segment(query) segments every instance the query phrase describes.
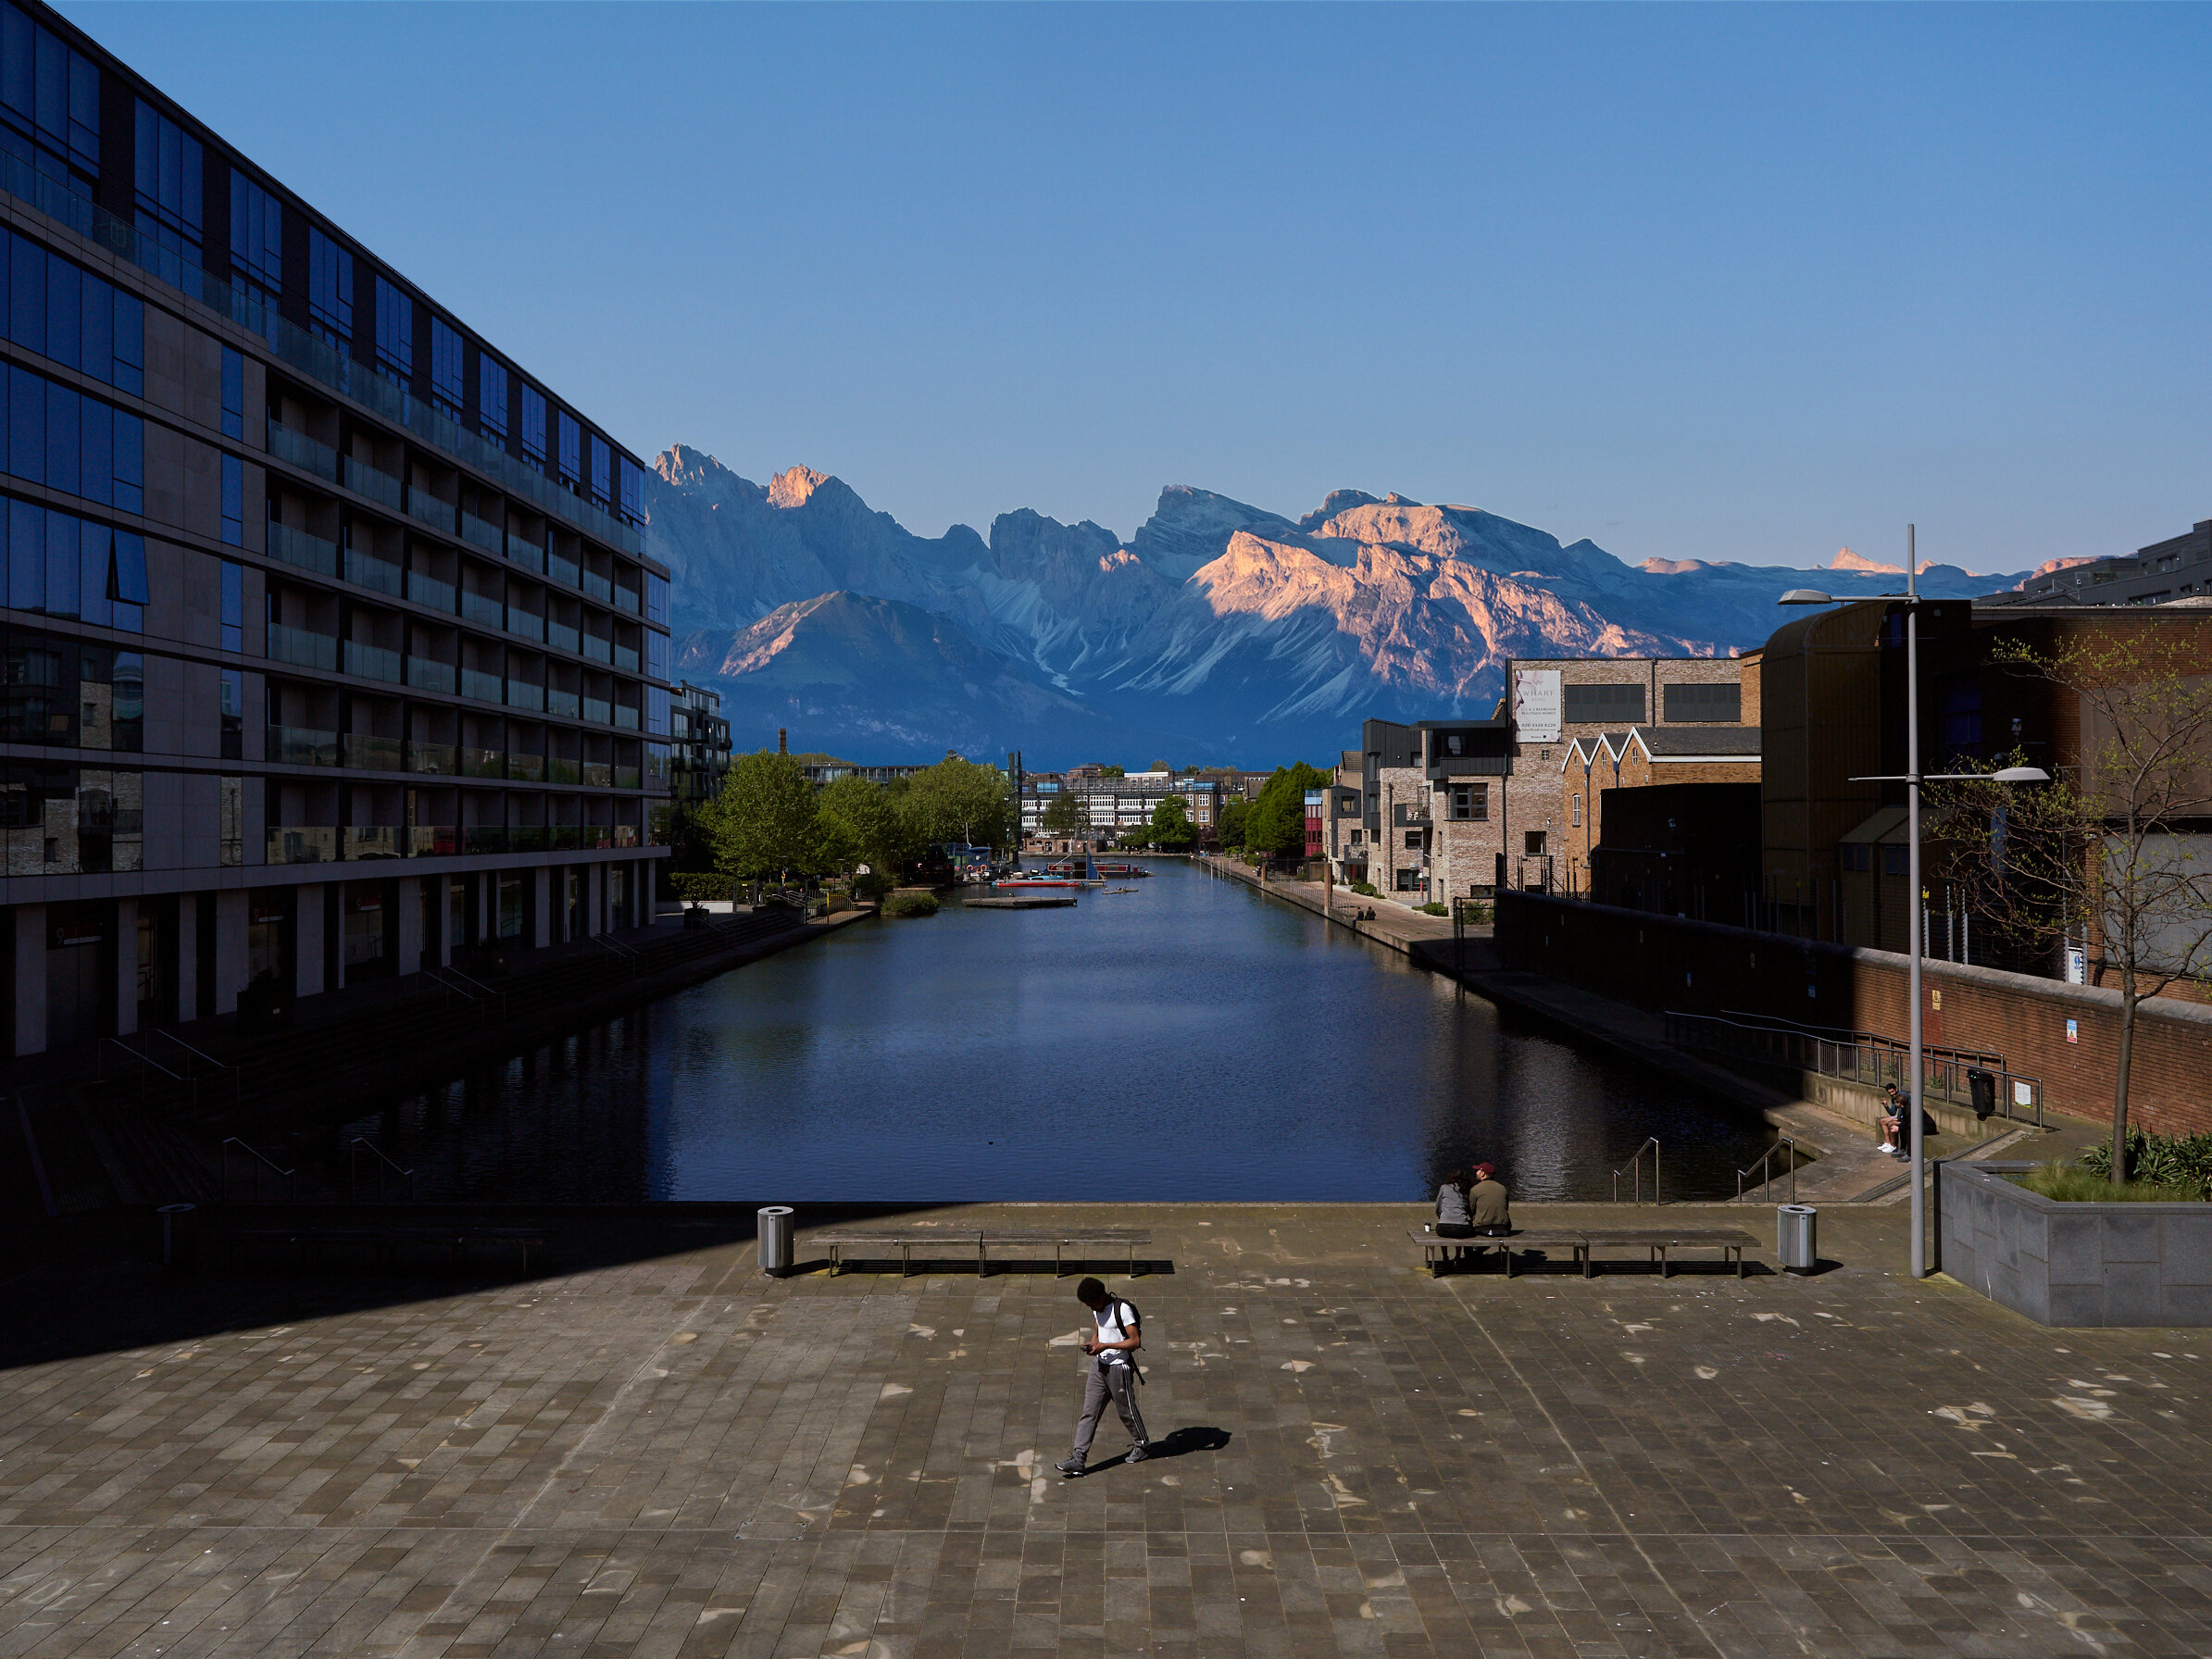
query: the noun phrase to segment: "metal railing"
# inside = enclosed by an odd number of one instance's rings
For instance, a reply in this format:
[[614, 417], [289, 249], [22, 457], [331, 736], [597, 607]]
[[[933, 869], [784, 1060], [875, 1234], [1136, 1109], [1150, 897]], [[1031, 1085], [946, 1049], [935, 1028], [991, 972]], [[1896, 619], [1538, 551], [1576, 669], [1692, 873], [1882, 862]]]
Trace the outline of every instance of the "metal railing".
[[207, 1081], [219, 1082], [226, 1072], [231, 1079], [234, 1105], [242, 1097], [242, 1071], [238, 1066], [214, 1058], [166, 1030], [156, 1029], [144, 1033], [142, 1040], [150, 1047], [156, 1042], [166, 1043], [181, 1066], [196, 1104], [199, 1099], [201, 1083]]
[[375, 1201], [384, 1201], [387, 1174], [395, 1181], [405, 1181], [405, 1199], [411, 1202], [415, 1196], [413, 1169], [401, 1166], [364, 1137], [355, 1137], [349, 1143], [349, 1181], [352, 1203], [362, 1203], [361, 1193], [362, 1180], [361, 1155], [365, 1152], [370, 1159], [370, 1171], [375, 1179]]
[[[1664, 1041], [1670, 1046], [1806, 1072], [1880, 1088], [1893, 1083], [1909, 1091], [1909, 1043], [1882, 1034], [1805, 1026], [1749, 1014], [1698, 1015], [1668, 1011], [1664, 1016]], [[1922, 1076], [1917, 1092], [1923, 1105], [1931, 1102], [1973, 1108], [1972, 1072], [1991, 1073], [1994, 1089], [1993, 1114], [2043, 1126], [2043, 1105], [2041, 1079], [2011, 1072], [2000, 1053], [1923, 1043]]]
[[1737, 1170], [1737, 1189], [1734, 1202], [1743, 1202], [1746, 1189], [1746, 1179], [1756, 1174], [1758, 1179], [1751, 1183], [1751, 1190], [1755, 1191], [1762, 1190], [1777, 1178], [1771, 1173], [1770, 1161], [1776, 1154], [1786, 1148], [1788, 1153], [1789, 1204], [1797, 1202], [1794, 1176], [1798, 1159], [1793, 1138], [1782, 1135], [1749, 1167]]
[[231, 1174], [233, 1149], [246, 1159], [245, 1166], [253, 1178], [251, 1200], [258, 1203], [262, 1198], [261, 1186], [265, 1170], [272, 1179], [281, 1180], [284, 1184], [284, 1197], [290, 1198], [295, 1195], [296, 1169], [284, 1167], [238, 1137], [229, 1137], [221, 1144], [221, 1190], [224, 1202], [231, 1202]]
[[585, 935], [584, 942], [587, 951], [596, 949], [609, 954], [622, 967], [626, 974], [634, 977], [644, 957], [642, 952], [606, 934]]
[[107, 1076], [106, 1066], [110, 1055], [118, 1056], [138, 1070], [142, 1104], [155, 1075], [169, 1079], [191, 1108], [200, 1104], [204, 1085], [230, 1073], [234, 1103], [239, 1096], [241, 1074], [237, 1066], [217, 1060], [166, 1032], [155, 1030], [142, 1034], [141, 1042], [149, 1047], [156, 1040], [167, 1042], [177, 1052], [169, 1056], [173, 1064], [168, 1064], [118, 1038], [100, 1038], [96, 1051], [103, 1079]]
[[443, 990], [449, 1004], [456, 997], [485, 1010], [487, 1016], [494, 1009], [504, 1017], [507, 1002], [505, 992], [489, 987], [453, 967], [432, 967], [424, 970], [426, 979]]
[[1632, 1203], [1642, 1204], [1644, 1201], [1642, 1194], [1643, 1164], [1646, 1154], [1650, 1155], [1653, 1194], [1650, 1201], [1654, 1205], [1662, 1204], [1660, 1143], [1656, 1137], [1647, 1139], [1622, 1168], [1613, 1171], [1613, 1201], [1619, 1202], [1618, 1182], [1625, 1174], [1632, 1178]]

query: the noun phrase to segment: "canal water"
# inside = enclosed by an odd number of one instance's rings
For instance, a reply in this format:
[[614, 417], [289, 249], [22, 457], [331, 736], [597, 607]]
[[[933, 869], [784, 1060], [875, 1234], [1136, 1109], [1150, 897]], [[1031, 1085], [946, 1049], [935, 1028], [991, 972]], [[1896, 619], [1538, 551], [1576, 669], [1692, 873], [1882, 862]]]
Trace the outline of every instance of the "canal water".
[[1668, 1197], [1721, 1196], [1772, 1138], [1766, 1126], [1665, 1077], [1518, 1026], [1485, 1001], [1297, 909], [1173, 860], [1121, 892], [1085, 892], [1074, 909], [975, 911], [951, 902], [934, 918], [862, 922], [681, 992], [531, 1054], [458, 1079], [350, 1126], [417, 1169], [422, 1196], [586, 1201], [704, 1199], [770, 1202], [1031, 1200], [1407, 1201], [1431, 1195], [1443, 1169], [1488, 1158], [1524, 1199], [1609, 1197], [1613, 1172], [1650, 1136], [1661, 1141]]

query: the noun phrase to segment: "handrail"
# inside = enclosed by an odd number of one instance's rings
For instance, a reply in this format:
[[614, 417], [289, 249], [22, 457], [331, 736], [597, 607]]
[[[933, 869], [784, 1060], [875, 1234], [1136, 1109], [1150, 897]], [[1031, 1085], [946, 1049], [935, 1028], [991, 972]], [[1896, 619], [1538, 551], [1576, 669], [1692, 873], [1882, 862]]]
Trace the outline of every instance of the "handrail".
[[1773, 1178], [1768, 1164], [1773, 1155], [1786, 1146], [1789, 1151], [1788, 1171], [1790, 1186], [1790, 1204], [1797, 1203], [1794, 1177], [1797, 1155], [1795, 1142], [1792, 1137], [1781, 1136], [1752, 1166], [1737, 1170], [1737, 1191], [1734, 1202], [1742, 1203], [1745, 1189], [1745, 1178], [1756, 1171], [1761, 1179], [1754, 1184], [1754, 1191], [1769, 1184]]
[[611, 952], [619, 959], [633, 965], [643, 960], [643, 953], [635, 948], [623, 943], [604, 933], [585, 935], [584, 942], [587, 949], [597, 948]]
[[349, 1181], [352, 1202], [360, 1203], [359, 1155], [364, 1150], [372, 1157], [377, 1187], [376, 1198], [381, 1203], [384, 1196], [385, 1170], [406, 1182], [406, 1197], [411, 1202], [414, 1197], [414, 1169], [401, 1166], [365, 1137], [356, 1136], [349, 1143]]
[[1652, 1203], [1656, 1205], [1662, 1204], [1660, 1145], [1657, 1137], [1650, 1137], [1636, 1152], [1626, 1166], [1613, 1172], [1613, 1202], [1619, 1203], [1618, 1186], [1622, 1174], [1631, 1174], [1633, 1179], [1633, 1204], [1642, 1204], [1641, 1185], [1642, 1164], [1645, 1152], [1651, 1153], [1654, 1192]]
[[249, 1158], [248, 1167], [254, 1176], [253, 1202], [260, 1202], [261, 1171], [265, 1168], [287, 1183], [287, 1196], [294, 1196], [296, 1169], [285, 1168], [238, 1137], [226, 1138], [221, 1146], [221, 1185], [225, 1202], [230, 1202], [231, 1148], [235, 1147]]
[[503, 994], [449, 965], [425, 969], [429, 978], [466, 995], [481, 995], [486, 997], [495, 997]]
[[1779, 1066], [1877, 1087], [1893, 1083], [1914, 1090], [1920, 1097], [1957, 1104], [1972, 1104], [1972, 1072], [1988, 1071], [1996, 1088], [1992, 1114], [2043, 1124], [2041, 1079], [2011, 1072], [2000, 1053], [1923, 1043], [1922, 1073], [1917, 1086], [1908, 1080], [1909, 1043], [1880, 1033], [1812, 1028], [1758, 1016], [1694, 1014], [1669, 1010], [1663, 1015], [1663, 1040], [1672, 1047], [1710, 1051], [1761, 1064]]
[[243, 1098], [243, 1071], [236, 1064], [218, 1060], [166, 1030], [156, 1027], [144, 1034], [148, 1042], [158, 1037], [184, 1053], [184, 1074], [194, 1106], [198, 1104], [200, 1078], [194, 1074], [193, 1062], [196, 1060], [217, 1079], [226, 1071], [232, 1077], [234, 1104]]
[[108, 1049], [112, 1048], [141, 1066], [158, 1072], [181, 1085], [189, 1080], [186, 1076], [171, 1070], [148, 1055], [116, 1038], [103, 1037], [98, 1040], [96, 1053], [104, 1056]]

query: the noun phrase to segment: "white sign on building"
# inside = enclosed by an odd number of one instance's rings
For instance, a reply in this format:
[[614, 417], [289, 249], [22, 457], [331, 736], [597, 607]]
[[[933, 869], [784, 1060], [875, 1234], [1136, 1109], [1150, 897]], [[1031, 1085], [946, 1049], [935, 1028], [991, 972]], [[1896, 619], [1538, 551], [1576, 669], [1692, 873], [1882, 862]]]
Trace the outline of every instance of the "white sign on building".
[[1561, 740], [1563, 711], [1562, 676], [1559, 670], [1516, 669], [1512, 709], [1518, 742], [1552, 743]]

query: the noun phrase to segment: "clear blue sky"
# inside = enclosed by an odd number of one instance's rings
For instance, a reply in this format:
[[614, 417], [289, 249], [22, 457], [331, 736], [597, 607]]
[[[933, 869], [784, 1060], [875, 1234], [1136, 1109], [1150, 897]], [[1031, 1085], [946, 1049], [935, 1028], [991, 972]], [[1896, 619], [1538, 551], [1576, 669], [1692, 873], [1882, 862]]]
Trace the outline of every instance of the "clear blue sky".
[[756, 479], [799, 461], [831, 471], [924, 534], [1022, 505], [1131, 533], [1165, 482], [1194, 483], [1295, 514], [1338, 485], [1481, 505], [1623, 555], [1816, 563], [1843, 544], [1894, 558], [1911, 518], [1924, 555], [1999, 570], [2065, 554], [2121, 552], [2212, 516], [2211, 10], [2203, 7], [1212, 8], [69, 4], [68, 14], [644, 455], [681, 440]]

